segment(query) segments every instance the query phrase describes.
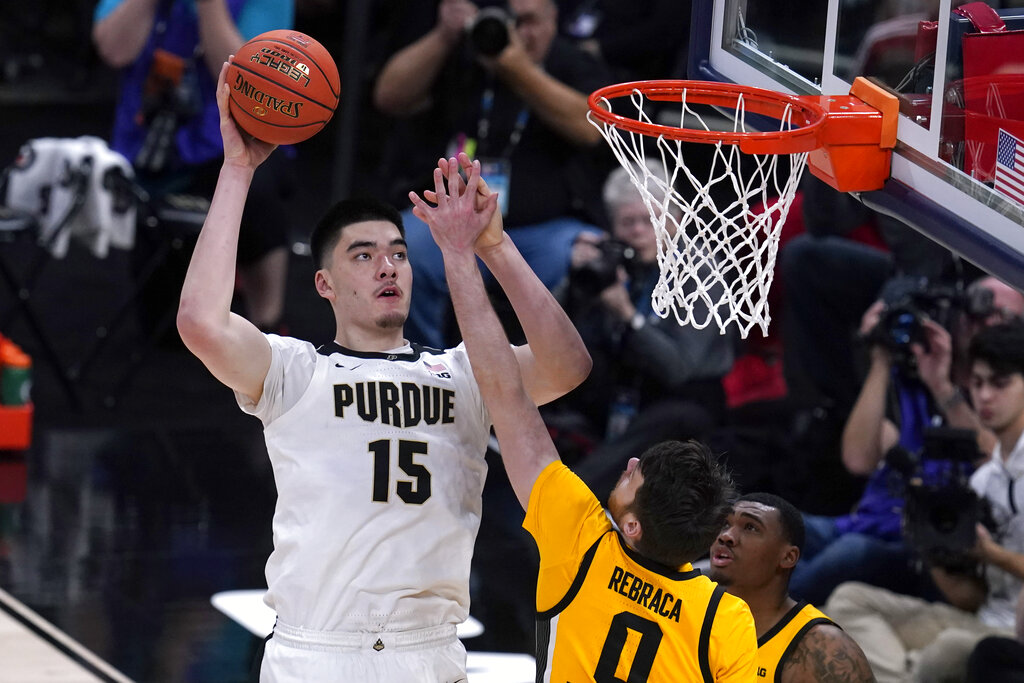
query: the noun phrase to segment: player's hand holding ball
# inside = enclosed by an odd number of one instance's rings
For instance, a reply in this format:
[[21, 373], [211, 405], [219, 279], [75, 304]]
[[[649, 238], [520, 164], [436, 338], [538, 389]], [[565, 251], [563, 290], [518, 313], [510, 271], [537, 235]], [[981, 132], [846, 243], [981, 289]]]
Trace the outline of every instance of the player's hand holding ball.
[[225, 163], [237, 164], [255, 170], [278, 146], [255, 138], [240, 129], [230, 113], [230, 90], [226, 80], [229, 65], [226, 61], [222, 67], [219, 76], [216, 94], [219, 112], [219, 123], [223, 146]]
[[259, 140], [276, 145], [297, 143], [308, 139], [321, 130], [332, 117], [340, 98], [340, 81], [336, 64], [326, 48], [308, 35], [292, 30], [275, 30], [261, 34], [244, 44], [229, 61], [226, 75], [231, 116], [243, 130]]

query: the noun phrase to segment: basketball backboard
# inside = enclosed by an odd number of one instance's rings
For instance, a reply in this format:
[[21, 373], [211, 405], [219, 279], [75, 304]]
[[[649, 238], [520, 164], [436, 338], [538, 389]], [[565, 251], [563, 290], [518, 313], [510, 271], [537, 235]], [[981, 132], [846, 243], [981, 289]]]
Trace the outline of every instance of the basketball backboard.
[[[694, 0], [688, 77], [692, 79], [740, 83], [800, 95], [846, 95], [857, 76], [867, 76], [900, 98], [897, 146], [892, 156], [892, 175], [881, 190], [859, 195], [867, 206], [902, 220], [991, 274], [1024, 291], [1024, 182], [1017, 198], [1004, 190], [996, 190], [999, 168], [995, 161], [999, 141], [1012, 145], [1015, 138], [999, 137], [1000, 129], [1024, 141], [1024, 49], [1000, 65], [1003, 74], [973, 79], [971, 63], [965, 64], [963, 35], [976, 32], [969, 20], [953, 13], [957, 0], [792, 0], [783, 4], [773, 0]], [[1009, 29], [1024, 29], [1024, 2], [991, 0]], [[1018, 145], [1016, 172], [1024, 178], [1024, 146]]]

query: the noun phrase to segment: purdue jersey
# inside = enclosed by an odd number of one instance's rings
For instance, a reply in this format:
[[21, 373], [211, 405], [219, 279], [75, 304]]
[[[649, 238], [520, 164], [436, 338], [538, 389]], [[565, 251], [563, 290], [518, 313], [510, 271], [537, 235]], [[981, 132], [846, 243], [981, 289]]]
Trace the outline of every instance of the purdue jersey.
[[781, 682], [782, 672], [786, 662], [798, 645], [802, 637], [813, 627], [819, 624], [835, 625], [832, 621], [814, 606], [804, 602], [799, 602], [774, 626], [758, 640], [757, 663], [757, 682]]
[[266, 565], [267, 601], [285, 625], [315, 631], [396, 631], [463, 622], [468, 616], [470, 562], [480, 519], [490, 423], [463, 346], [442, 352], [413, 345], [387, 353], [360, 353], [333, 344], [320, 349], [296, 339], [268, 335], [273, 356], [261, 399], [255, 406], [239, 395], [240, 406], [261, 419], [279, 497], [273, 520], [273, 551]]
[[661, 566], [628, 548], [587, 486], [561, 462], [552, 463], [540, 474], [532, 490], [524, 526], [536, 540], [541, 555], [537, 591], [538, 628], [537, 643], [537, 681], [612, 683], [618, 681], [680, 682], [723, 681], [748, 683], [754, 680], [756, 641], [755, 625], [748, 607], [687, 564], [678, 569]]

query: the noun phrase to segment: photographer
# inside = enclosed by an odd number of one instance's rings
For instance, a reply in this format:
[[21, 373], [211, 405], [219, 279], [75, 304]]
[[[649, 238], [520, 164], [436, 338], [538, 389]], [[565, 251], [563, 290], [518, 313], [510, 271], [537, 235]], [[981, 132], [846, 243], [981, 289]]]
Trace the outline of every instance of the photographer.
[[[592, 372], [581, 386], [552, 407], [582, 418], [585, 426], [576, 428], [600, 442], [573, 467], [601, 500], [612, 489], [621, 470], [621, 462], [640, 453], [656, 442], [671, 439], [703, 438], [722, 417], [726, 405], [720, 378], [730, 369], [733, 359], [732, 339], [711, 326], [702, 330], [680, 325], [673, 317], [663, 319], [652, 313], [651, 296], [659, 274], [656, 237], [648, 210], [624, 168], [612, 172], [604, 186], [604, 201], [614, 226], [609, 239], [583, 234], [574, 246], [572, 272], [556, 293], [583, 338], [593, 360]], [[550, 424], [557, 426], [566, 420], [566, 414], [545, 412]]]
[[954, 571], [931, 565], [928, 569], [948, 604], [930, 602], [858, 583], [842, 584], [825, 605], [829, 614], [861, 645], [879, 681], [915, 680], [933, 682], [965, 680], [967, 659], [976, 643], [988, 635], [1013, 635], [1016, 601], [1024, 582], [1024, 486], [1024, 415], [1024, 322], [1017, 320], [981, 329], [970, 342], [970, 395], [981, 423], [994, 434], [996, 442], [991, 458], [970, 476], [970, 487], [991, 509], [992, 531], [977, 523], [974, 548], [964, 548], [980, 565], [980, 572]]
[[[842, 444], [843, 462], [852, 473], [867, 476], [875, 470], [885, 453], [898, 444], [914, 452], [921, 447], [920, 431], [937, 417], [949, 426], [975, 430], [978, 435], [978, 447], [982, 454], [989, 454], [995, 445], [994, 435], [984, 428], [965, 397], [963, 371], [954, 367], [955, 346], [965, 347], [971, 336], [986, 325], [1003, 319], [991, 316], [991, 311], [972, 310], [968, 300], [958, 300], [956, 293], [946, 288], [903, 284], [904, 291], [890, 296], [892, 302], [876, 301], [863, 316], [860, 335], [870, 346], [870, 365], [867, 377], [844, 429]], [[883, 415], [887, 394], [891, 387], [898, 401], [899, 426]], [[988, 292], [1003, 284], [992, 278], [985, 278], [983, 282], [972, 286], [971, 292], [986, 288]], [[1016, 293], [1016, 313], [1024, 312], [1024, 298]]]
[[[374, 83], [373, 102], [380, 112], [408, 122], [391, 136], [390, 198], [405, 205], [406, 191], [426, 185], [439, 156], [463, 152], [482, 162], [485, 181], [499, 196], [500, 205], [510, 237], [547, 287], [553, 288], [567, 273], [572, 243], [580, 233], [606, 223], [600, 200], [600, 185], [610, 165], [609, 155], [598, 157], [601, 134], [587, 121], [587, 94], [611, 81], [606, 65], [557, 36], [557, 8], [553, 0], [510, 0], [506, 6], [479, 8], [466, 0], [439, 0], [434, 26], [388, 58]], [[449, 300], [441, 256], [425, 225], [409, 212], [404, 215], [410, 250], [418, 254], [413, 263], [417, 294], [410, 316], [411, 335], [439, 348], [444, 340], [443, 323]], [[395, 3], [403, 19], [395, 32], [398, 40], [427, 24], [417, 22], [432, 4], [420, 2]]]
[[[199, 3], [185, 0], [103, 0], [95, 4], [93, 39], [98, 54], [107, 65], [119, 70], [120, 81], [110, 146], [131, 161], [138, 181], [156, 206], [167, 194], [183, 194], [211, 199], [223, 160], [215, 87], [222, 64], [250, 38], [266, 31], [292, 27], [294, 16], [293, 0], [206, 0]], [[248, 199], [238, 246], [239, 266], [238, 281], [247, 319], [266, 331], [281, 331], [288, 271], [291, 214], [290, 205], [295, 185], [290, 150], [275, 156], [254, 175], [255, 188]], [[165, 284], [167, 292], [154, 285], [152, 293], [161, 300], [143, 305], [144, 321], [152, 315], [152, 310], [175, 300], [185, 272], [171, 259], [162, 264], [153, 282]], [[167, 238], [160, 230], [141, 234], [137, 253], [161, 250]]]
[[[808, 538], [803, 561], [794, 573], [790, 591], [796, 596], [819, 605], [843, 581], [860, 581], [911, 595], [935, 598], [936, 590], [929, 577], [921, 575], [912, 565], [914, 556], [903, 540], [904, 476], [889, 460], [905, 453], [921, 452], [924, 428], [937, 424], [977, 431], [979, 452], [989, 454], [995, 445], [995, 436], [982, 425], [960, 387], [967, 385], [954, 368], [954, 335], [935, 320], [941, 320], [955, 333], [959, 344], [965, 344], [966, 334], [979, 328], [971, 321], [994, 322], [1003, 318], [969, 306], [970, 296], [965, 300], [944, 288], [923, 286], [917, 282], [892, 282], [888, 297], [873, 304], [863, 316], [860, 334], [870, 348], [870, 367], [842, 434], [842, 459], [849, 472], [869, 477], [862, 495], [851, 514], [838, 517], [804, 515]], [[1000, 301], [1018, 314], [1024, 310], [1024, 297], [992, 278], [986, 278], [968, 288], [969, 293], [988, 287], [1000, 292]]]

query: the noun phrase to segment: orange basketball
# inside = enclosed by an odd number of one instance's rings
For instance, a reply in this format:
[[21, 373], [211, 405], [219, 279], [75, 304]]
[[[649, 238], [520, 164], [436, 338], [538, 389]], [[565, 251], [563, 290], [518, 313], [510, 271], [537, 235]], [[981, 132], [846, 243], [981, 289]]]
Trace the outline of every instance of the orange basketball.
[[339, 101], [340, 81], [336, 65], [326, 48], [309, 36], [294, 30], [273, 30], [256, 36], [239, 48], [228, 67], [227, 80], [230, 87], [229, 110], [239, 126], [254, 137], [273, 144], [292, 144], [307, 140], [323, 128], [333, 115]]

